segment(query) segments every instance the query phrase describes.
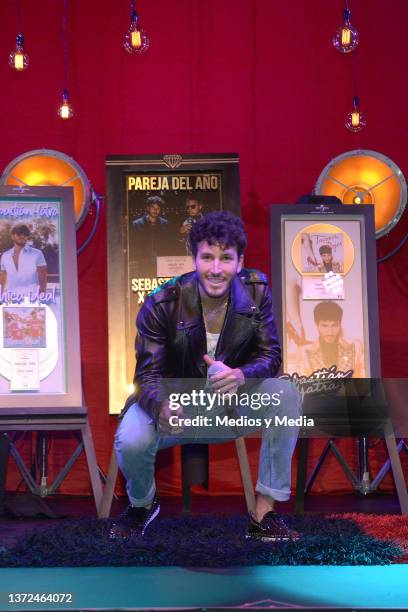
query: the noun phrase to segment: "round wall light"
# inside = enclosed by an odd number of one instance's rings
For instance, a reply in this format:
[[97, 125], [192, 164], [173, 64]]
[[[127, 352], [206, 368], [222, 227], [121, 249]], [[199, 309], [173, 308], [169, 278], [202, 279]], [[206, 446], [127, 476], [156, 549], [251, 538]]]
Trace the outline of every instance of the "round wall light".
[[399, 167], [388, 157], [380, 153], [369, 150], [353, 150], [342, 154], [331, 160], [322, 171], [316, 183], [315, 191], [317, 195], [337, 196], [344, 205], [363, 204], [374, 204], [376, 237], [379, 238], [390, 232], [400, 219], [405, 209], [407, 198], [407, 185], [403, 174]]
[[80, 227], [86, 217], [89, 207], [95, 196], [85, 172], [74, 159], [60, 152], [47, 149], [39, 149], [22, 154], [8, 164], [0, 178], [0, 184], [9, 185], [47, 186], [72, 186], [74, 191], [74, 204], [76, 228]]

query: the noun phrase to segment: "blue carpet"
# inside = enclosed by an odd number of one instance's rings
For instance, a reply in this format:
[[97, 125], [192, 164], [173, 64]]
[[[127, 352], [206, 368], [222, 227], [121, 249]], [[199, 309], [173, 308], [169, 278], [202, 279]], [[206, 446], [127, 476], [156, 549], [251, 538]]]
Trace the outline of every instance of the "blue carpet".
[[301, 534], [300, 542], [268, 543], [246, 541], [244, 535], [248, 518], [241, 516], [216, 516], [187, 516], [155, 521], [144, 536], [129, 542], [113, 542], [109, 540], [108, 533], [111, 520], [85, 519], [61, 522], [58, 526], [43, 530], [37, 530], [20, 540], [13, 548], [0, 550], [0, 567], [65, 567], [92, 566], [170, 566], [220, 568], [233, 566], [278, 565], [386, 565], [402, 557], [403, 551], [393, 543], [379, 540], [365, 533], [352, 520], [343, 518], [327, 518], [317, 515], [286, 519], [291, 527]]

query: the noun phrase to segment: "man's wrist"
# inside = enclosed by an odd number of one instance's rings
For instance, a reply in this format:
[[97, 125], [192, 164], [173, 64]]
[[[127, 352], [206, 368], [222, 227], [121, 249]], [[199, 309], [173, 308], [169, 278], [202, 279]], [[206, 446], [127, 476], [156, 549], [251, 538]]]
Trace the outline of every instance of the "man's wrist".
[[245, 377], [244, 373], [240, 368], [236, 368], [235, 371], [236, 371], [236, 375], [238, 379], [238, 385], [239, 387], [244, 385], [245, 383]]

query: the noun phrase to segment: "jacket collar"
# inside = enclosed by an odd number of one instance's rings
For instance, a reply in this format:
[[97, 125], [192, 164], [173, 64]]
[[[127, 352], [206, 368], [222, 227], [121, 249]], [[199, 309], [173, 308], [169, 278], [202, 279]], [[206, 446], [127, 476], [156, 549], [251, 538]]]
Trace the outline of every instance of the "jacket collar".
[[[179, 315], [177, 327], [180, 329], [185, 328], [189, 328], [202, 323], [202, 309], [197, 276], [195, 271], [187, 275], [180, 284], [180, 292]], [[242, 276], [236, 275], [231, 283], [230, 294], [230, 303], [228, 307], [227, 315], [236, 314], [251, 316], [257, 314], [259, 310], [252, 298], [249, 291], [245, 288], [244, 282], [245, 276]]]
[[[253, 334], [255, 322], [254, 316], [259, 310], [251, 297], [250, 293], [245, 287], [243, 279], [236, 275], [231, 283], [230, 300], [218, 343], [216, 358], [228, 364], [239, 352], [249, 337]], [[207, 368], [202, 356], [207, 352], [206, 336], [198, 285], [197, 274], [193, 272], [183, 277], [179, 285], [179, 297], [177, 329], [181, 331], [186, 331], [190, 348], [191, 359], [195, 364], [201, 377], [206, 377]]]

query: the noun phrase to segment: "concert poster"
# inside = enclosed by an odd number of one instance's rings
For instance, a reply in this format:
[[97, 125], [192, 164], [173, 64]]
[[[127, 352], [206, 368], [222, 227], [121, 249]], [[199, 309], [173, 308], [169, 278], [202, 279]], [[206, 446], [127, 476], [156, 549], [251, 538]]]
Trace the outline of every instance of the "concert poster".
[[[127, 394], [132, 392], [135, 364], [134, 343], [136, 331], [135, 321], [138, 313], [147, 295], [172, 278], [193, 270], [193, 262], [187, 238], [192, 227], [205, 213], [227, 209], [239, 213], [239, 192], [238, 161], [235, 155], [201, 157], [169, 155], [157, 158], [143, 159], [137, 156], [133, 160], [111, 157], [107, 161], [108, 207], [108, 269], [110, 392], [110, 413], [120, 412]], [[121, 305], [116, 298], [121, 294], [125, 296]]]
[[125, 240], [128, 254], [127, 281], [131, 293], [130, 308], [130, 316], [134, 315], [144, 300], [147, 293], [174, 276], [193, 270], [191, 254], [188, 243], [188, 235], [191, 227], [207, 212], [223, 209], [222, 173], [207, 173], [187, 172], [182, 175], [169, 173], [164, 174], [157, 173], [131, 174], [126, 177], [126, 213], [127, 223]]

